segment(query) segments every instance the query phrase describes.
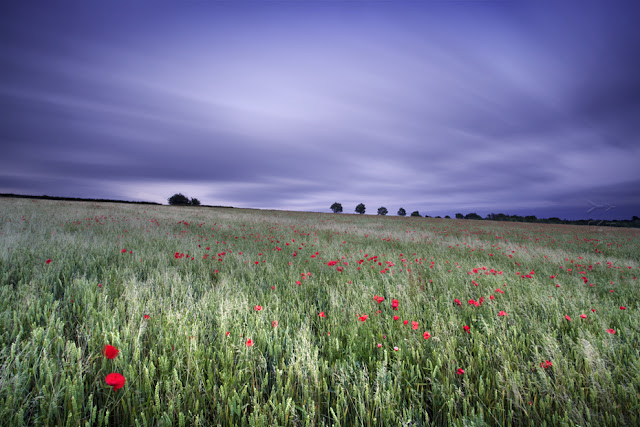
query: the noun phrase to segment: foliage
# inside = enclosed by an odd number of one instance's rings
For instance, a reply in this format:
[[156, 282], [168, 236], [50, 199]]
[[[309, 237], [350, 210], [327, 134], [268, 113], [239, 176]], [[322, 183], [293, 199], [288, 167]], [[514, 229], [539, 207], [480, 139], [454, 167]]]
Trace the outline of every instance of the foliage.
[[343, 208], [341, 204], [337, 202], [336, 202], [332, 204], [330, 208], [334, 213], [341, 213], [343, 212]]
[[398, 216], [406, 216], [406, 211], [405, 209], [401, 207], [401, 209], [400, 207], [397, 213]]
[[481, 216], [476, 213], [470, 213], [466, 215], [465, 215], [464, 219], [470, 220], [468, 219], [476, 220], [480, 220], [482, 219]]
[[168, 199], [169, 205], [189, 205], [190, 203], [189, 199], [181, 193], [177, 193], [172, 196]]
[[388, 209], [385, 207], [379, 207], [378, 210], [377, 214], [383, 216], [388, 214]]
[[413, 211], [410, 216], [413, 217], [421, 217], [420, 213], [418, 212], [420, 211]]
[[630, 229], [487, 221], [397, 221], [372, 215], [362, 217], [216, 208], [192, 210], [161, 206], [18, 199], [5, 199], [0, 206], [0, 347], [0, 418], [3, 425], [400, 425], [640, 425], [640, 376], [638, 288], [640, 232]]
[[464, 215], [461, 213], [456, 213], [455, 216], [456, 219], [464, 219]]
[[197, 198], [191, 198], [189, 204], [193, 206], [200, 206], [201, 203], [200, 202]]
[[356, 206], [355, 211], [356, 212], [359, 214], [364, 214], [365, 212], [365, 205], [362, 203], [361, 203]]

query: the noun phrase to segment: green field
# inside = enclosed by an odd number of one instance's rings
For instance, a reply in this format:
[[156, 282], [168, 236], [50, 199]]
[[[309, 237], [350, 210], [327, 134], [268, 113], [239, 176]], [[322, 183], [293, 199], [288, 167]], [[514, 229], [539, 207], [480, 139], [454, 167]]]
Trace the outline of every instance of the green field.
[[[3, 425], [137, 426], [207, 425], [638, 425], [640, 421], [640, 325], [639, 298], [640, 230], [441, 219], [55, 201], [6, 198], [0, 201], [0, 419]], [[104, 381], [109, 373], [121, 373], [127, 382], [116, 391]], [[120, 351], [110, 360], [103, 350], [109, 344]]]

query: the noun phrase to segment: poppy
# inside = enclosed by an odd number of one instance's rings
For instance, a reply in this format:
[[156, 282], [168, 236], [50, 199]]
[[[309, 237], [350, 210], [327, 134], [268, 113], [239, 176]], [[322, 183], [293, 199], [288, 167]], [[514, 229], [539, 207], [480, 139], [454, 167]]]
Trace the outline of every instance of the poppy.
[[52, 262], [52, 260], [51, 259], [47, 259], [45, 263], [48, 264]]
[[417, 330], [419, 325], [418, 322], [414, 321], [410, 322], [412, 323], [412, 328], [413, 330]]
[[118, 373], [109, 373], [105, 378], [105, 382], [110, 386], [112, 386], [114, 391], [116, 391], [124, 386], [126, 380], [124, 376]]
[[253, 308], [257, 311], [261, 311], [262, 310], [262, 306], [258, 305], [257, 305]]
[[145, 320], [147, 320], [151, 317], [150, 316], [145, 314], [144, 317]]
[[394, 310], [398, 310], [398, 307], [399, 303], [397, 299], [393, 299], [392, 302], [392, 307]]
[[620, 306], [621, 311], [622, 310], [626, 310], [626, 307], [622, 306]]
[[580, 318], [585, 319], [587, 318], [587, 315], [586, 314], [582, 314], [581, 313]]
[[431, 338], [431, 336], [429, 332], [425, 331], [423, 335], [423, 337], [425, 340]]
[[396, 345], [394, 348], [394, 351], [399, 351], [399, 349]]
[[252, 340], [250, 339], [248, 339], [246, 343], [247, 348], [248, 347], [250, 347], [254, 344]]
[[466, 372], [461, 368], [460, 368], [455, 372], [459, 375], [462, 375]]
[[114, 359], [118, 356], [119, 350], [115, 347], [111, 345], [105, 345], [103, 351], [104, 355], [109, 359]]
[[607, 332], [611, 334], [615, 334], [617, 332], [613, 329], [607, 329]]
[[398, 319], [399, 321], [399, 316], [393, 316], [393, 319], [397, 321]]
[[546, 362], [541, 362], [540, 366], [544, 369], [546, 369], [552, 367], [552, 362], [551, 362], [548, 360], [544, 361]]
[[278, 327], [278, 323], [279, 324], [277, 320], [273, 320], [275, 321], [272, 321], [272, 327]]
[[571, 317], [567, 315], [565, 315], [565, 318], [567, 321], [571, 321]]
[[368, 317], [369, 316], [365, 314], [365, 315], [360, 316], [359, 319], [360, 321], [365, 322], [367, 319]]
[[506, 312], [502, 311], [500, 311], [498, 315], [499, 316], [506, 316], [507, 314]]
[[463, 326], [463, 329], [468, 333], [470, 333], [470, 327], [468, 325], [464, 325], [466, 326]]
[[325, 311], [323, 311], [319, 313], [319, 317], [325, 318], [326, 316], [324, 312]]
[[454, 299], [454, 303], [455, 303], [460, 306], [461, 305], [462, 305], [460, 300], [456, 299]]

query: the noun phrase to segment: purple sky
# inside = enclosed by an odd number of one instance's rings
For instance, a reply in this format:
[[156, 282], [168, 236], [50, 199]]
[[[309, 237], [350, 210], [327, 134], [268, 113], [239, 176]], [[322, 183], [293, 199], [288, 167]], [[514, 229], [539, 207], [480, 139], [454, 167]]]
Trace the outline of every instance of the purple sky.
[[432, 216], [476, 212], [484, 217], [489, 212], [567, 218], [629, 219], [640, 212], [640, 4], [636, 0], [578, 1], [308, 1], [199, 1], [153, 2], [82, 1], [4, 2], [0, 3], [0, 193], [139, 200], [162, 202], [177, 191], [211, 205], [327, 212], [335, 200], [349, 213], [362, 201], [371, 215], [385, 205], [393, 215], [400, 207]]

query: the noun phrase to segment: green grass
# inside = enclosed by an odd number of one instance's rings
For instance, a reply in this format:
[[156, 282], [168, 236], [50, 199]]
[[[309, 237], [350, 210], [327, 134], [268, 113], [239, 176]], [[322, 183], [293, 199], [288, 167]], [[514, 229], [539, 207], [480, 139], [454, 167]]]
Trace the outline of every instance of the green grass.
[[[0, 419], [8, 425], [167, 425], [638, 425], [640, 421], [640, 318], [638, 308], [640, 237], [639, 230], [479, 221], [114, 204], [17, 199], [0, 199]], [[111, 371], [123, 374], [127, 383], [116, 392], [104, 382]], [[121, 350], [115, 359], [109, 360], [101, 352], [107, 343]], [[485, 299], [477, 308], [467, 301]], [[552, 367], [540, 367], [548, 359]]]

